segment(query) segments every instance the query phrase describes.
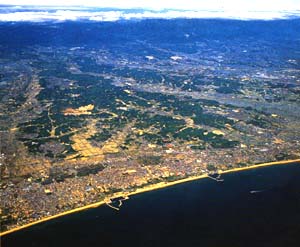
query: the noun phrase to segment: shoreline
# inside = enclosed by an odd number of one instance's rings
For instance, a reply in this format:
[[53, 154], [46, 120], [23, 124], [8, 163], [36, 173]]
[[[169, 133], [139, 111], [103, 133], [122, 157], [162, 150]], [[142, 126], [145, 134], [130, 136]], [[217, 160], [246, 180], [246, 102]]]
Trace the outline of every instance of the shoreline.
[[[80, 207], [60, 213], [52, 216], [46, 217], [36, 221], [2, 232], [0, 232], [0, 237], [29, 227], [34, 225], [67, 215], [89, 209], [98, 207], [107, 203], [111, 199], [119, 197], [130, 197], [130, 196], [146, 192], [160, 189], [187, 182], [205, 178], [208, 178], [208, 174], [204, 174], [200, 175], [192, 176], [174, 181], [168, 182], [160, 182], [155, 184], [147, 185], [143, 188], [139, 188], [132, 192], [119, 192], [112, 194], [109, 198], [105, 198], [104, 200], [81, 207]], [[223, 171], [219, 171], [219, 174], [223, 174], [242, 171], [247, 170], [270, 166], [279, 165], [283, 165], [300, 162], [300, 159], [296, 159], [294, 160], [287, 160], [270, 162], [252, 165], [244, 167], [235, 168]]]

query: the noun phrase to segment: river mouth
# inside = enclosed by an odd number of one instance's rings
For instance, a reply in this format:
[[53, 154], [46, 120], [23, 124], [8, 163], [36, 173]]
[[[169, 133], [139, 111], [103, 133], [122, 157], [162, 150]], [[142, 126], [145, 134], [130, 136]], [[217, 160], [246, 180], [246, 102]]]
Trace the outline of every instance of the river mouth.
[[108, 246], [227, 246], [295, 246], [299, 243], [300, 219], [300, 168], [299, 163], [266, 167], [221, 175], [224, 180], [220, 182], [207, 178], [176, 185], [159, 190], [132, 196], [129, 200], [124, 201], [120, 210], [114, 210], [107, 206], [103, 206], [58, 218], [2, 237], [2, 246], [95, 246], [99, 245]]

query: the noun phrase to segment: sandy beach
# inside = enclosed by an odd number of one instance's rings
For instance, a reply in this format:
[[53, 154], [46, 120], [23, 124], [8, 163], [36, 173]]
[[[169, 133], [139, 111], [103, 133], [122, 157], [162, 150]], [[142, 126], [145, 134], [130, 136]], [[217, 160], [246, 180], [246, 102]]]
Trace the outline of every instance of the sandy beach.
[[[183, 183], [208, 177], [208, 174], [201, 174], [203, 175], [193, 176], [175, 181], [169, 182], [162, 182], [155, 184], [146, 186], [142, 188], [139, 188], [132, 192], [119, 192], [115, 193], [108, 198], [98, 202], [81, 207], [77, 208], [64, 212], [51, 216], [26, 224], [0, 233], [0, 236], [3, 236], [37, 224], [57, 218], [66, 215], [74, 213], [88, 209], [98, 207], [110, 201], [110, 199], [121, 197], [129, 197], [133, 195], [146, 192], [163, 188]], [[300, 158], [295, 160], [291, 160], [271, 162], [254, 165], [249, 166], [240, 168], [236, 168], [224, 171], [219, 171], [219, 174], [223, 174], [240, 171], [254, 169], [262, 167], [278, 165], [283, 165], [287, 164], [300, 162]]]

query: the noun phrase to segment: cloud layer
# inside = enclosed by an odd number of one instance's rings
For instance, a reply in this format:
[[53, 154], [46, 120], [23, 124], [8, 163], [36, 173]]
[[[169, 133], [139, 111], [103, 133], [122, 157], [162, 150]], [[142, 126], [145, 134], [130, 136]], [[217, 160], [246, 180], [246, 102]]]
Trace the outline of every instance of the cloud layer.
[[164, 9], [193, 10], [218, 10], [222, 9], [226, 10], [251, 11], [281, 11], [279, 10], [288, 11], [299, 10], [299, 0], [246, 0], [186, 0], [146, 0], [88, 0], [42, 0], [44, 1], [36, 0], [0, 0], [0, 4], [21, 5], [21, 6], [28, 5], [36, 6], [40, 5], [49, 6], [90, 6], [104, 8], [111, 8], [128, 9], [137, 8], [161, 10]]
[[33, 7], [10, 6], [12, 7], [2, 6], [0, 9], [0, 22], [14, 22], [27, 21], [34, 22], [57, 21], [74, 21], [78, 20], [95, 21], [110, 21], [157, 18], [164, 19], [187, 18], [221, 18], [230, 19], [253, 20], [262, 20], [285, 19], [293, 17], [300, 17], [300, 11], [265, 11], [239, 10], [237, 11], [233, 9], [226, 10], [222, 9], [216, 10], [159, 10], [144, 10], [140, 9], [130, 10], [111, 10], [95, 8], [79, 7]]

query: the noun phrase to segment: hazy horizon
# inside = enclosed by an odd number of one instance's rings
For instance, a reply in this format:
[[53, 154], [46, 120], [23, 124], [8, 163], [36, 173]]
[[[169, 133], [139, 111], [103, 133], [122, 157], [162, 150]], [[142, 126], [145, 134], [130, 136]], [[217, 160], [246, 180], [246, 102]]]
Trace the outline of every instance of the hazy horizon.
[[183, 2], [160, 1], [156, 0], [152, 1], [122, 1], [118, 0], [108, 1], [104, 0], [99, 3], [95, 1], [91, 0], [84, 1], [80, 0], [72, 0], [67, 2], [51, 1], [46, 0], [42, 2], [34, 0], [29, 1], [15, 0], [10, 1], [6, 0], [0, 0], [0, 21], [4, 22], [27, 21], [37, 22], [50, 21], [74, 21], [78, 20], [99, 21], [112, 21], [138, 19], [154, 19], [197, 18], [195, 19], [206, 18], [238, 19], [241, 20], [266, 20], [300, 18], [300, 8], [297, 4], [298, 0], [286, 0], [288, 1], [279, 0], [273, 1], [271, 5], [266, 2], [256, 0], [252, 1], [246, 0], [239, 1], [235, 0], [218, 1], [214, 0], [208, 2], [202, 1], [187, 0]]

